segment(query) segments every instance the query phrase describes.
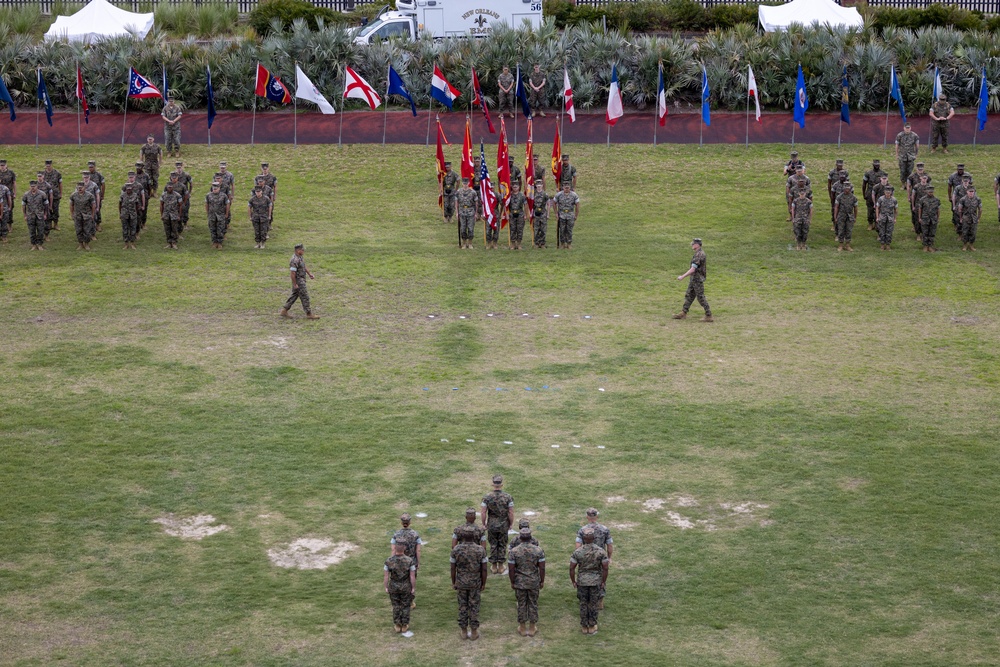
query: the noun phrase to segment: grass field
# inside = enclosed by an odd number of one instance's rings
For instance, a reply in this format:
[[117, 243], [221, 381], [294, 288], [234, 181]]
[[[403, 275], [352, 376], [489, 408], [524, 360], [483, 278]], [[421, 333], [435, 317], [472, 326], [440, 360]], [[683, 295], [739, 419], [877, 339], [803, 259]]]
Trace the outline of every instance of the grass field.
[[[361, 147], [192, 147], [185, 156], [203, 195], [215, 162], [228, 158], [244, 202], [256, 162], [266, 158], [280, 179], [275, 233], [266, 251], [257, 251], [241, 204], [224, 252], [210, 249], [204, 214], [196, 205], [179, 252], [167, 252], [154, 215], [135, 252], [122, 251], [111, 215], [92, 253], [77, 252], [66, 221], [45, 253], [29, 252], [23, 219], [0, 254], [0, 665], [846, 665], [986, 665], [999, 663], [1000, 544], [994, 511], [1000, 488], [998, 226], [990, 196], [1000, 149], [961, 147], [927, 162], [937, 184], [962, 160], [986, 194], [977, 253], [961, 253], [948, 219], [941, 222], [938, 255], [923, 254], [901, 218], [894, 252], [880, 253], [874, 234], [857, 225], [855, 253], [836, 253], [822, 183], [836, 156], [845, 157], [855, 183], [874, 156], [895, 164], [881, 148], [800, 146], [818, 189], [810, 252], [792, 251], [780, 176], [786, 147], [569, 147], [580, 173], [581, 214], [572, 251], [460, 251], [436, 209], [433, 149]], [[482, 640], [460, 642], [448, 572], [449, 533], [500, 472], [519, 513], [528, 510], [549, 562], [538, 637], [517, 637], [514, 598], [505, 578], [493, 577], [484, 593]], [[576, 529], [589, 505], [598, 507], [617, 544], [598, 636], [582, 637], [567, 567]], [[426, 541], [410, 640], [394, 635], [380, 570], [400, 511], [427, 513], [413, 523]], [[50, 155], [67, 177], [94, 158], [116, 191], [138, 150], [4, 148], [21, 184]], [[692, 235], [705, 238], [714, 324], [668, 319], [681, 306]], [[342, 562], [325, 570], [282, 569], [267, 554], [301, 537], [356, 545]], [[305, 242], [317, 323], [276, 317], [288, 289], [287, 260], [298, 241]], [[155, 520], [169, 516], [211, 515], [230, 529], [197, 541], [168, 536]]]

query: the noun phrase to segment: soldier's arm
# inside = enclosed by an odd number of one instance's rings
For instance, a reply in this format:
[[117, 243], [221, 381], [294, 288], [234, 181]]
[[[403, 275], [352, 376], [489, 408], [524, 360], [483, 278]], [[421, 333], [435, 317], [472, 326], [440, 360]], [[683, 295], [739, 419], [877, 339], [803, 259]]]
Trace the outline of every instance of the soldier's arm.
[[160, 201], [160, 214], [162, 217], [164, 210], [164, 203], [162, 199]]
[[954, 107], [949, 107], [949, 113], [945, 120], [950, 120], [955, 114], [955, 112]]
[[485, 590], [486, 584], [488, 579], [487, 564], [485, 557], [480, 566], [481, 590]]
[[545, 577], [545, 561], [541, 560], [538, 564], [540, 583], [539, 587], [540, 589], [544, 587]]
[[898, 139], [895, 143], [895, 157], [898, 161], [899, 157], [899, 148]]
[[411, 594], [415, 596], [415, 587], [416, 573], [415, 569], [410, 568], [409, 572], [409, 576], [411, 588]]
[[388, 588], [389, 574], [387, 569], [385, 569], [384, 572], [383, 584], [385, 592], [388, 593]]
[[579, 203], [578, 201], [575, 205], [575, 209], [574, 216], [575, 219], [579, 217], [579, 212], [580, 208]]
[[513, 526], [514, 524], [514, 510], [512, 506], [508, 506], [508, 525]]
[[456, 574], [457, 568], [455, 562], [451, 562], [450, 569], [450, 575], [453, 589], [457, 589], [456, 582]]
[[876, 202], [875, 210], [875, 214], [876, 218], [878, 218], [880, 214], [880, 207]]
[[508, 574], [510, 583], [512, 590], [515, 586], [515, 577], [516, 563], [512, 560], [508, 559]]
[[97, 211], [97, 205], [96, 200], [94, 200], [91, 205], [92, 211], [92, 215], [96, 217]]
[[422, 548], [422, 544], [423, 543], [418, 540], [415, 550], [416, 556], [417, 561], [419, 561], [421, 557]]
[[608, 541], [605, 545], [605, 547], [609, 561], [611, 560], [614, 549], [614, 546], [609, 535]]
[[481, 507], [481, 521], [484, 528], [486, 527], [487, 523], [487, 510], [484, 504]]
[[577, 589], [576, 576], [576, 571], [577, 563], [572, 560], [571, 559], [570, 564], [569, 573], [572, 586]]
[[601, 587], [603, 588], [605, 585], [609, 570], [609, 559], [605, 559], [602, 563], [602, 572]]

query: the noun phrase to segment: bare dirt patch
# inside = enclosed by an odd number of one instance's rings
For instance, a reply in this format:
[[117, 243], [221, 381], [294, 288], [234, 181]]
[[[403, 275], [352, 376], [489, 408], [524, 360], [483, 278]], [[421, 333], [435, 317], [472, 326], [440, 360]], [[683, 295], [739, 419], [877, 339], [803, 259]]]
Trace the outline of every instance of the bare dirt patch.
[[633, 522], [621, 522], [617, 523], [609, 523], [607, 526], [616, 530], [630, 530], [634, 528], [640, 524]]
[[647, 500], [643, 502], [643, 507], [644, 511], [649, 512], [655, 511], [659, 510], [663, 508], [667, 501], [663, 499], [659, 498], [653, 498]]
[[670, 497], [670, 502], [677, 507], [695, 507], [700, 504], [698, 500], [690, 496], [682, 495], [678, 494]]
[[624, 496], [612, 496], [606, 498], [606, 502], [609, 504], [624, 502], [627, 500]]
[[199, 540], [217, 533], [229, 530], [228, 526], [223, 524], [213, 525], [217, 519], [211, 515], [200, 515], [185, 517], [179, 517], [172, 514], [168, 514], [163, 517], [154, 520], [154, 522], [162, 525], [165, 533], [172, 536], [187, 539]]
[[318, 538], [300, 538], [283, 547], [268, 550], [268, 556], [272, 563], [278, 567], [307, 570], [314, 569], [326, 569], [343, 561], [350, 553], [359, 547], [349, 542], [341, 542], [335, 543], [328, 539]]

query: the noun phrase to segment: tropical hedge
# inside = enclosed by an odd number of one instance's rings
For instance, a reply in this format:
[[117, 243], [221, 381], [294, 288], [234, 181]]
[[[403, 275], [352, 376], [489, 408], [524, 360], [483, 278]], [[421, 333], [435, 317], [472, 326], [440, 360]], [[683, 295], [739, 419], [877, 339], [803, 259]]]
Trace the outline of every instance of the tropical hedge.
[[[122, 110], [130, 65], [155, 80], [165, 64], [173, 93], [186, 108], [205, 107], [206, 66], [211, 66], [217, 109], [249, 109], [253, 104], [254, 70], [258, 61], [293, 84], [296, 61], [332, 102], [342, 89], [342, 65], [349, 64], [377, 88], [385, 90], [388, 62], [401, 74], [421, 107], [428, 104], [429, 81], [435, 60], [453, 85], [468, 92], [472, 65], [476, 67], [489, 103], [496, 102], [496, 78], [504, 65], [539, 63], [548, 73], [547, 103], [557, 105], [565, 62], [569, 68], [577, 109], [601, 108], [605, 104], [612, 65], [616, 63], [626, 106], [645, 110], [656, 96], [658, 62], [663, 64], [667, 98], [672, 105], [699, 104], [702, 62], [711, 83], [713, 108], [741, 110], [745, 105], [747, 65], [753, 65], [764, 105], [771, 109], [791, 108], [797, 65], [803, 64], [812, 109], [839, 109], [841, 72], [846, 64], [851, 82], [851, 109], [874, 111], [885, 108], [891, 63], [897, 66], [907, 107], [922, 112], [930, 103], [934, 65], [940, 66], [944, 88], [956, 105], [973, 106], [978, 99], [980, 69], [985, 63], [990, 83], [990, 109], [1000, 109], [997, 92], [1000, 76], [1000, 33], [935, 28], [917, 30], [869, 27], [852, 31], [795, 27], [787, 32], [762, 34], [748, 24], [713, 32], [692, 41], [677, 37], [627, 35], [590, 23], [559, 30], [551, 19], [534, 31], [526, 27], [497, 29], [490, 38], [388, 43], [359, 47], [353, 45], [347, 28], [319, 21], [315, 30], [299, 18], [287, 34], [278, 29], [263, 40], [240, 35], [206, 41], [169, 39], [159, 31], [140, 41], [129, 38], [108, 40], [89, 47], [58, 42], [40, 43], [19, 35], [0, 43], [0, 70], [18, 105], [34, 106], [36, 65], [41, 65], [55, 105], [74, 107], [75, 69], [79, 62], [86, 80], [92, 109]], [[156, 102], [137, 102], [132, 107], [154, 109]], [[458, 106], [467, 104], [469, 93], [464, 94]], [[258, 108], [273, 106], [259, 99]]]

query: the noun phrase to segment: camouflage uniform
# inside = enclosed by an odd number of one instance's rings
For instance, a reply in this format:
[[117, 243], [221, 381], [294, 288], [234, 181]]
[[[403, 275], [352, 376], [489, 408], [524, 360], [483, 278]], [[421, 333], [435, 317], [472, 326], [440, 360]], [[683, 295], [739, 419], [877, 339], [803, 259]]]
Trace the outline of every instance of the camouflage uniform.
[[[9, 202], [2, 202], [3, 212], [0, 216], [0, 236], [5, 238], [8, 234], [13, 223], [13, 201]], [[0, 171], [0, 185], [6, 188], [10, 192], [11, 200], [16, 190], [16, 174], [8, 168]]]
[[162, 115], [167, 121], [178, 121], [172, 124], [164, 122], [164, 128], [165, 144], [167, 152], [180, 151], [181, 131], [181, 126], [178, 120], [182, 113], [179, 106], [167, 104], [162, 111]]
[[976, 239], [978, 224], [981, 213], [981, 207], [982, 203], [980, 198], [974, 194], [970, 196], [967, 194], [959, 201], [960, 211], [960, 235], [963, 243], [974, 244]]
[[185, 225], [184, 211], [190, 200], [190, 191], [183, 183], [179, 176], [175, 182], [172, 176], [170, 181], [174, 186], [174, 192], [181, 196], [181, 204], [179, 210], [180, 233], [183, 233]]
[[228, 197], [220, 189], [219, 193], [210, 191], [206, 196], [208, 227], [211, 235], [212, 243], [222, 243], [225, 235], [225, 222]]
[[450, 562], [456, 566], [456, 573], [455, 586], [457, 590], [458, 612], [458, 623], [461, 629], [468, 628], [475, 629], [479, 627], [479, 616], [482, 582], [481, 573], [483, 564], [487, 562], [486, 550], [480, 545], [462, 541], [451, 550]]
[[267, 236], [271, 201], [262, 191], [259, 197], [256, 193], [249, 199], [249, 208], [251, 220], [254, 231], [255, 243], [262, 244], [267, 240]]
[[543, 551], [539, 546], [523, 541], [511, 548], [507, 563], [514, 571], [513, 585], [517, 603], [517, 618], [519, 623], [538, 623], [538, 601], [541, 582], [540, 579], [539, 564], [545, 562], [545, 556]]
[[39, 191], [45, 194], [46, 198], [45, 219], [45, 237], [47, 238], [51, 230], [52, 224], [51, 218], [52, 196], [52, 187], [44, 180], [44, 176], [39, 176], [37, 180], [38, 185], [37, 186]]
[[478, 208], [480, 204], [478, 191], [468, 188], [461, 188], [456, 196], [456, 202], [458, 206], [458, 218], [460, 237], [463, 241], [471, 243], [474, 237], [475, 223]]
[[401, 528], [395, 531], [390, 541], [392, 545], [400, 544], [404, 546], [404, 554], [412, 559], [415, 569], [419, 568], [417, 552], [417, 545], [423, 545], [422, 540], [417, 532], [410, 528]]
[[[876, 184], [880, 183], [881, 176], [886, 173], [879, 168], [874, 167], [864, 173], [862, 181], [862, 195], [866, 203], [867, 215], [867, 221], [870, 227], [875, 223], [875, 208], [874, 203], [871, 198], [871, 191]], [[831, 201], [831, 204], [835, 202]]]
[[528, 204], [527, 199], [524, 194], [519, 191], [511, 194], [508, 208], [509, 214], [510, 238], [511, 244], [518, 248], [522, 241]]
[[542, 183], [544, 188], [544, 184], [546, 172], [546, 168], [539, 164], [536, 164], [533, 170], [534, 182], [537, 183]]
[[33, 192], [29, 189], [22, 197], [22, 203], [25, 211], [27, 224], [31, 245], [36, 246], [42, 245], [45, 240], [48, 199], [47, 195], [39, 190]]
[[836, 199], [843, 193], [846, 180], [839, 180], [831, 186], [831, 192], [833, 196], [833, 200], [831, 204], [831, 221], [836, 225], [835, 215], [834, 215]]
[[97, 227], [101, 226], [103, 220], [102, 215], [102, 210], [104, 202], [105, 190], [105, 180], [102, 174], [95, 169], [94, 171], [88, 171], [91, 183], [95, 184], [99, 194], [97, 214], [96, 213], [95, 223]]
[[545, 96], [544, 88], [536, 91], [533, 86], [541, 86], [546, 79], [545, 73], [540, 71], [536, 73], [533, 71], [529, 76], [529, 81], [531, 85], [527, 86], [528, 99], [532, 114], [538, 114], [544, 104]]
[[[943, 149], [947, 150], [948, 146], [949, 129], [950, 121], [946, 120], [938, 121], [931, 119], [931, 142], [932, 150], [936, 149], [938, 145], [939, 139]], [[938, 118], [945, 118], [954, 110], [951, 104], [945, 100], [936, 100], [930, 109]]]
[[548, 216], [548, 203], [551, 199], [547, 193], [543, 190], [536, 190], [534, 198], [534, 216], [533, 220], [534, 234], [534, 245], [538, 248], [544, 248], [546, 244], [546, 239]]
[[388, 593], [392, 607], [394, 625], [403, 626], [410, 624], [410, 610], [413, 597], [410, 576], [410, 572], [416, 569], [413, 559], [405, 555], [392, 555], [384, 562], [384, 571], [389, 572]]
[[494, 490], [483, 497], [481, 504], [487, 511], [487, 536], [490, 547], [489, 563], [504, 563], [508, 541], [508, 531], [510, 527], [508, 520], [508, 510], [515, 505], [511, 495], [501, 490]]
[[140, 151], [145, 171], [150, 181], [149, 193], [152, 194], [158, 191], [158, 182], [160, 158], [163, 152], [162, 147], [155, 143], [151, 144], [146, 143], [141, 146]]
[[182, 170], [176, 172], [178, 175], [178, 182], [184, 187], [184, 191], [186, 195], [182, 212], [182, 226], [186, 228], [189, 222], [189, 214], [191, 198], [189, 195], [193, 192], [193, 180], [190, 174]]
[[558, 185], [559, 190], [561, 191], [565, 183], [569, 183], [572, 191], [575, 191], [574, 180], [576, 177], [577, 171], [575, 167], [576, 166], [563, 164], [561, 167], [560, 175]]
[[7, 186], [0, 184], [0, 238], [6, 239], [12, 226], [12, 195], [11, 191]]
[[870, 197], [873, 207], [876, 201], [884, 195], [886, 187], [889, 185], [887, 183], [883, 185], [880, 181], [871, 188], [870, 193]]
[[838, 243], [851, 244], [853, 229], [856, 218], [855, 208], [857, 204], [857, 197], [850, 191], [845, 191], [837, 197], [838, 213], [836, 219], [836, 227], [835, 231]]
[[[957, 170], [948, 177], [947, 184], [949, 189], [949, 193], [954, 193], [956, 189], [962, 186], [964, 177], [969, 176], [971, 183], [971, 174], [964, 171], [960, 174]], [[960, 197], [956, 196], [954, 198], [955, 205], [952, 206], [953, 216], [953, 224], [958, 228], [958, 218], [956, 210], [955, 212], [957, 202]]]
[[910, 202], [912, 221], [915, 234], [920, 235], [922, 232], [922, 224], [919, 215], [919, 208], [921, 200], [928, 194], [926, 190], [930, 185], [929, 180], [927, 183], [919, 183], [911, 189]]
[[498, 197], [498, 201], [494, 213], [494, 225], [487, 224], [485, 232], [487, 245], [498, 242], [504, 208], [502, 198]]
[[581, 627], [595, 627], [598, 621], [600, 594], [603, 565], [609, 561], [605, 550], [593, 544], [583, 544], [573, 552], [570, 562], [577, 565], [577, 595], [580, 605], [580, 611]]
[[285, 312], [290, 309], [297, 299], [300, 299], [303, 307], [307, 315], [311, 314], [311, 306], [306, 282], [307, 274], [304, 258], [294, 253], [290, 261], [290, 270], [295, 272], [296, 276], [296, 286], [287, 300], [284, 305]]
[[455, 528], [452, 535], [452, 540], [459, 540], [463, 531], [471, 531], [474, 544], [480, 544], [486, 542], [486, 531], [476, 523], [467, 523]]
[[912, 171], [917, 156], [919, 141], [918, 135], [914, 132], [901, 131], [896, 135], [895, 143], [898, 148], [899, 157], [898, 160], [901, 181], [905, 182]]
[[557, 213], [557, 240], [559, 244], [572, 244], [573, 231], [576, 217], [575, 207], [579, 200], [579, 196], [571, 190], [568, 194], [564, 191], [560, 191], [553, 198]]
[[[584, 531], [589, 530], [593, 532], [594, 536], [594, 540], [593, 544], [607, 552], [607, 546], [614, 544], [610, 531], [607, 527], [599, 523], [588, 523], [579, 528], [576, 539], [577, 548], [584, 544]], [[599, 599], [604, 599], [606, 591], [603, 587], [599, 594]]]
[[924, 247], [933, 247], [939, 220], [941, 201], [931, 193], [927, 193], [921, 200], [919, 206], [919, 212], [921, 224], [921, 235]]
[[78, 243], [85, 244], [90, 242], [94, 235], [95, 229], [93, 213], [92, 207], [96, 205], [96, 201], [93, 195], [85, 190], [82, 192], [76, 191], [69, 197], [74, 209], [73, 217], [76, 235]]
[[[515, 89], [513, 85], [515, 82], [514, 77], [509, 71], [498, 76], [499, 107], [499, 111], [501, 115], [506, 112], [513, 115], [514, 111], [514, 105]], [[510, 87], [510, 92], [505, 93], [499, 86]]]
[[134, 243], [137, 239], [140, 212], [142, 208], [142, 196], [139, 184], [134, 184], [130, 192], [126, 190], [122, 192], [119, 199], [120, 215], [122, 230], [123, 241], [126, 243]]
[[462, 184], [459, 175], [453, 171], [450, 170], [444, 174], [442, 181], [443, 193], [443, 212], [445, 217], [449, 219], [455, 215], [456, 201], [458, 192]]
[[[224, 172], [220, 171], [219, 174], [222, 185], [222, 189], [229, 197], [231, 205], [235, 195], [235, 178], [232, 172], [228, 170]], [[226, 219], [226, 227], [227, 231], [231, 221], [232, 210], [230, 206], [230, 212]]]
[[704, 310], [706, 317], [711, 317], [711, 309], [704, 292], [704, 283], [707, 278], [707, 257], [703, 250], [699, 248], [692, 257], [691, 264], [696, 270], [689, 278], [689, 284], [685, 296], [684, 304], [682, 310], [686, 314], [696, 298]]
[[952, 210], [952, 219], [953, 225], [957, 234], [961, 235], [961, 222], [958, 208], [960, 200], [965, 197], [969, 185], [968, 182], [963, 182], [952, 189], [953, 202], [951, 206]]
[[893, 234], [898, 211], [898, 200], [890, 194], [886, 193], [877, 201], [878, 213], [876, 228], [880, 244], [888, 245], [892, 243]]
[[176, 244], [181, 232], [181, 214], [183, 202], [183, 196], [175, 190], [173, 192], [165, 190], [159, 199], [163, 205], [163, 210], [161, 216], [165, 234], [168, 244]]
[[145, 167], [144, 163], [136, 163], [136, 175], [135, 182], [141, 186], [144, 197], [144, 205], [140, 211], [139, 224], [139, 230], [143, 229], [146, 226], [148, 207], [150, 203], [151, 196], [153, 192], [149, 175], [145, 173]]
[[514, 183], [517, 183], [522, 193], [524, 192], [524, 186], [521, 169], [513, 161], [509, 161], [510, 183], [512, 188]]
[[52, 189], [51, 194], [52, 202], [50, 212], [51, 228], [57, 228], [60, 217], [60, 206], [62, 197], [61, 186], [62, 180], [60, 172], [53, 168], [51, 171], [46, 168], [44, 175], [45, 181], [49, 184]]

